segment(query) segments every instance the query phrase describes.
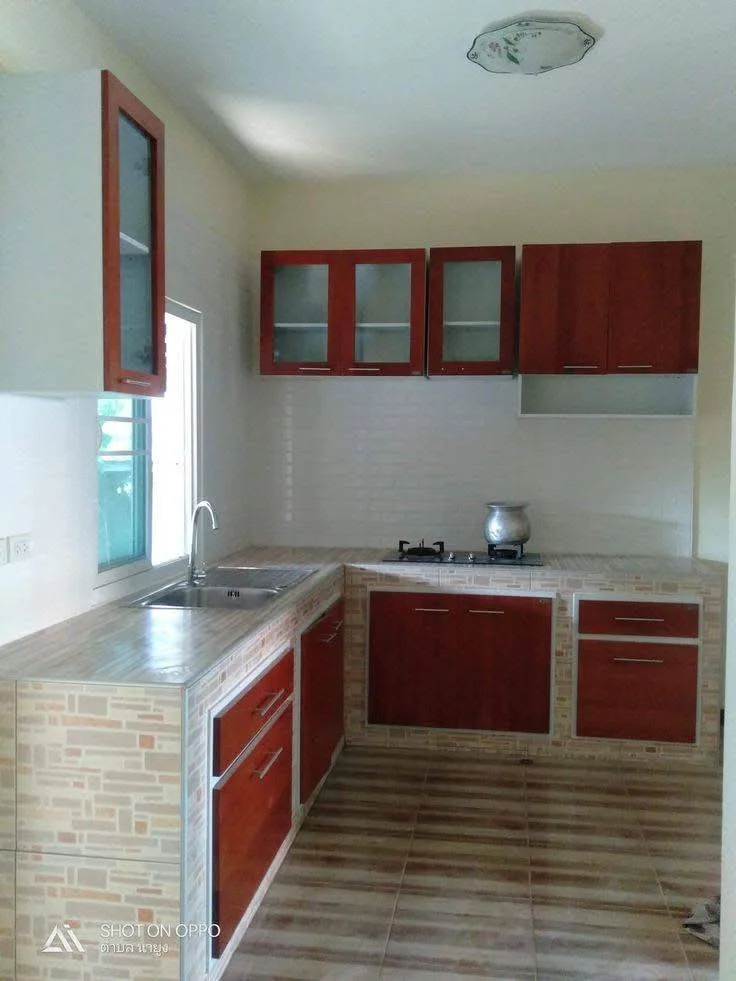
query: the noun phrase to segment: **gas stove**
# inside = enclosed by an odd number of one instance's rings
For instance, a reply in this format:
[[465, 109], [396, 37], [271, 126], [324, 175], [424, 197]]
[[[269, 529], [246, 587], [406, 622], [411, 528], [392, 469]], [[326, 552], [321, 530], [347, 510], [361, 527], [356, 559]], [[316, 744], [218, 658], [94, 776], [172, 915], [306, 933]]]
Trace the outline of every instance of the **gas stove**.
[[423, 538], [418, 545], [411, 546], [408, 540], [400, 540], [398, 549], [384, 556], [382, 562], [457, 565], [540, 566], [543, 564], [539, 553], [525, 553], [523, 544], [496, 546], [489, 544], [476, 551], [458, 550], [446, 550], [444, 542], [440, 540], [433, 542], [431, 546], [426, 546]]

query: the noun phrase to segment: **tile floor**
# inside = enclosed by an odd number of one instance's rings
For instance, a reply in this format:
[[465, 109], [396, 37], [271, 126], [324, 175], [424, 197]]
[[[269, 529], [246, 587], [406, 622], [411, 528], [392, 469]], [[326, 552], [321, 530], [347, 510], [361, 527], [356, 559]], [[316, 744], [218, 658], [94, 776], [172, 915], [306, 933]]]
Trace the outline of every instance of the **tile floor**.
[[340, 757], [223, 978], [229, 981], [470, 981], [718, 981], [717, 953], [679, 927], [693, 902], [719, 891], [721, 773], [540, 761], [527, 764], [444, 754], [406, 753], [351, 747]]

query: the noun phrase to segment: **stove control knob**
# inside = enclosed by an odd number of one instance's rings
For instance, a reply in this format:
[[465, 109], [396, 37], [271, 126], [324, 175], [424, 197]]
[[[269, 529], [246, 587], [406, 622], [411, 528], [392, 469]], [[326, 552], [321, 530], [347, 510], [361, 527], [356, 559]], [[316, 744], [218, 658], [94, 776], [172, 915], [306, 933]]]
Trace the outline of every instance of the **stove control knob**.
[[475, 556], [473, 552], [469, 552], [467, 556], [467, 561], [472, 564], [475, 560]]
[[450, 562], [454, 562], [455, 560], [455, 555], [454, 551], [450, 551], [447, 555], [447, 561]]

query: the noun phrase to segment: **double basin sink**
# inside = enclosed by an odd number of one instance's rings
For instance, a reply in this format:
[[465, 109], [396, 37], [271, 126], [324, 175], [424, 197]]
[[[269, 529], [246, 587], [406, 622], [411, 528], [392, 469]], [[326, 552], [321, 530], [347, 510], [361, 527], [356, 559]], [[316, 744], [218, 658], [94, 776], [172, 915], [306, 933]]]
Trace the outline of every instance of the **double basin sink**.
[[210, 568], [202, 581], [193, 584], [185, 580], [165, 586], [137, 600], [131, 605], [146, 608], [178, 608], [182, 609], [211, 608], [241, 610], [255, 610], [271, 602], [288, 590], [314, 573], [316, 569], [304, 567], [222, 567]]

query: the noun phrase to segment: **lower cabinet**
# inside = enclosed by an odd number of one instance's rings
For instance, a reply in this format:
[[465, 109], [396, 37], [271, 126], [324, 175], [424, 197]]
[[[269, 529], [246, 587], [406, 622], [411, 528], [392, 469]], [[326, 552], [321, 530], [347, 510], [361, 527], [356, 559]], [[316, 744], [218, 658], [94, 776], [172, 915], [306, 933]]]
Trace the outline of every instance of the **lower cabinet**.
[[221, 956], [292, 826], [292, 754], [293, 732], [292, 691], [293, 651], [288, 651], [272, 668], [213, 719], [214, 753], [213, 763], [214, 777], [221, 776], [212, 791], [212, 922], [220, 927], [219, 936], [213, 939], [212, 957]]
[[655, 597], [645, 600], [587, 598], [579, 600], [578, 611], [577, 678], [577, 712], [576, 735], [581, 736], [669, 742], [695, 743], [697, 737], [697, 716], [700, 607], [697, 603], [657, 601]]
[[446, 593], [373, 591], [370, 595], [368, 723], [374, 724], [542, 733], [550, 731], [550, 686], [553, 602], [550, 598]]
[[331, 765], [333, 754], [343, 735], [343, 660], [344, 604], [342, 600], [334, 604], [301, 635], [301, 714], [300, 737], [300, 803], [308, 801]]

